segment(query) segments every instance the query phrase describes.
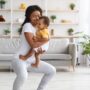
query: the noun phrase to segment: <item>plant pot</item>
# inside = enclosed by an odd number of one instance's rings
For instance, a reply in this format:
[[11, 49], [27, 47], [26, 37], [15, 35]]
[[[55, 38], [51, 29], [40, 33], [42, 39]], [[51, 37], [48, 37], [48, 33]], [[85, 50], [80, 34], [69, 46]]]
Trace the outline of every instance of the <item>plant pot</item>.
[[74, 10], [75, 7], [71, 7], [71, 10]]
[[4, 32], [4, 35], [10, 35], [10, 32]]
[[54, 34], [54, 29], [51, 29], [51, 36], [55, 35]]
[[69, 32], [69, 35], [73, 35], [73, 32]]
[[9, 35], [9, 33], [5, 33], [5, 35]]
[[56, 22], [55, 21], [55, 19], [52, 19], [52, 23]]

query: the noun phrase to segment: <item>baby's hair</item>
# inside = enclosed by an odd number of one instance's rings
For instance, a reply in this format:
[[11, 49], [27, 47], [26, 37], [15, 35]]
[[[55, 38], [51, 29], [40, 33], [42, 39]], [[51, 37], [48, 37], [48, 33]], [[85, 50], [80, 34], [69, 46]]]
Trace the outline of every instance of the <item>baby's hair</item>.
[[49, 26], [50, 22], [49, 18], [46, 16], [42, 16], [38, 19], [43, 19], [44, 20], [44, 24], [48, 26]]

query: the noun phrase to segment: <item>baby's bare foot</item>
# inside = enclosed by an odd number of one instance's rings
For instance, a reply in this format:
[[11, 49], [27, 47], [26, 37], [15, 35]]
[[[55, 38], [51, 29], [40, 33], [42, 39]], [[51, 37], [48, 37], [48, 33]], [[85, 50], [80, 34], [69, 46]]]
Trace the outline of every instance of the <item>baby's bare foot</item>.
[[38, 67], [38, 65], [36, 64], [31, 64], [32, 67]]
[[26, 60], [27, 59], [23, 56], [21, 55], [18, 57], [22, 60]]

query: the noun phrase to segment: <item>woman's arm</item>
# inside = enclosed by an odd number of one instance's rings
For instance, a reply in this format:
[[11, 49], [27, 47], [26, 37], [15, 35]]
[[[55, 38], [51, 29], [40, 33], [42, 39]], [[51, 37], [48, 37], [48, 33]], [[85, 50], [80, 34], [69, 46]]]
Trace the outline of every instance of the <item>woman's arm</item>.
[[47, 42], [47, 41], [38, 42], [34, 42], [33, 37], [33, 33], [28, 32], [24, 32], [25, 37], [27, 41], [32, 48], [36, 48], [39, 47]]

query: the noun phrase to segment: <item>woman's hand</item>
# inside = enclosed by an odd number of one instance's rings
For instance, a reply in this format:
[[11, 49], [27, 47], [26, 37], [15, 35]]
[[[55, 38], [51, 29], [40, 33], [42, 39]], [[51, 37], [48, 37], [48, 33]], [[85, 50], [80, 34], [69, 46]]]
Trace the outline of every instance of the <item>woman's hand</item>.
[[36, 50], [38, 51], [34, 53], [36, 53], [36, 55], [42, 54], [46, 51], [44, 49], [43, 51], [41, 47]]
[[40, 55], [44, 53], [45, 51], [46, 50], [42, 50], [41, 46], [40, 49], [39, 47], [35, 53], [35, 57], [40, 59]]

